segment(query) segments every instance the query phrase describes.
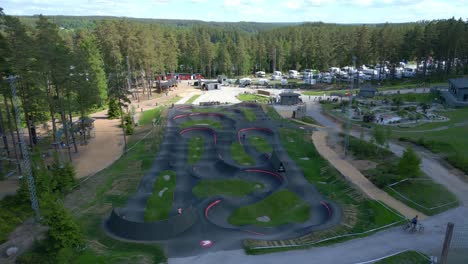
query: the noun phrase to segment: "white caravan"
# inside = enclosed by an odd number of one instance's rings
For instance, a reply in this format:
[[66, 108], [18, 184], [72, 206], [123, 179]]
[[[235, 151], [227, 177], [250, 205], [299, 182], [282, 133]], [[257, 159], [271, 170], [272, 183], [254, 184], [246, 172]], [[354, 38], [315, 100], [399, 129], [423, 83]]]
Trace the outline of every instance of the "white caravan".
[[282, 79], [282, 75], [281, 71], [274, 71], [271, 77], [272, 80], [280, 80]]
[[299, 74], [297, 70], [289, 70], [289, 78], [298, 78]]
[[267, 74], [263, 71], [258, 71], [257, 73], [256, 71], [256, 76], [259, 77], [265, 77], [266, 75]]

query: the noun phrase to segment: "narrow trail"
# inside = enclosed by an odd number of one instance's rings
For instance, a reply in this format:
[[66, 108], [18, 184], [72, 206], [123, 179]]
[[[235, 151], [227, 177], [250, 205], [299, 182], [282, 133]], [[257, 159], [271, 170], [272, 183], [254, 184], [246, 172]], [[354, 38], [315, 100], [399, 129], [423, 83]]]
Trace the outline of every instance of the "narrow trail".
[[399, 212], [407, 218], [410, 219], [417, 215], [423, 220], [427, 217], [422, 213], [407, 206], [386, 193], [386, 192], [378, 188], [372, 183], [357, 169], [347, 161], [342, 159], [339, 155], [328, 146], [326, 140], [327, 132], [323, 131], [317, 131], [319, 132], [314, 132], [312, 136], [313, 142], [318, 152], [326, 159], [348, 180], [366, 194], [369, 198], [380, 201], [391, 207]]

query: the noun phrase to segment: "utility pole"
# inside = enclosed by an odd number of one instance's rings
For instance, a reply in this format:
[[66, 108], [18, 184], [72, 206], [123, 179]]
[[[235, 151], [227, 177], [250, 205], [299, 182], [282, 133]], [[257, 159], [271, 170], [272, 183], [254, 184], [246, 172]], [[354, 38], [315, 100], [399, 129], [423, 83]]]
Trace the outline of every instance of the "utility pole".
[[448, 253], [453, 234], [454, 224], [451, 222], [450, 221], [447, 225], [446, 233], [444, 241], [443, 246], [441, 257], [441, 264], [446, 264], [447, 262], [448, 257]]
[[[35, 182], [32, 173], [28, 150], [24, 142], [23, 135], [23, 129], [21, 135], [18, 139], [20, 148], [22, 151], [23, 158], [22, 163], [22, 170], [27, 181], [31, 202], [31, 206], [34, 211], [36, 221], [41, 221], [41, 216], [39, 207], [37, 197], [35, 186]], [[12, 99], [16, 122], [17, 127], [21, 127], [21, 116], [19, 106], [19, 100], [17, 96], [15, 87], [14, 83], [16, 78], [10, 75], [8, 78], [10, 82], [10, 86], [12, 95]]]
[[[349, 139], [351, 131], [351, 125], [352, 109], [353, 93], [355, 86], [355, 82], [353, 77], [352, 80], [352, 87], [351, 91], [349, 95], [348, 112], [348, 119], [346, 123], [345, 133], [346, 133], [345, 137], [344, 148], [344, 156], [346, 157], [348, 152], [349, 144]], [[356, 58], [357, 57], [353, 56], [353, 64], [355, 71], [356, 69]]]

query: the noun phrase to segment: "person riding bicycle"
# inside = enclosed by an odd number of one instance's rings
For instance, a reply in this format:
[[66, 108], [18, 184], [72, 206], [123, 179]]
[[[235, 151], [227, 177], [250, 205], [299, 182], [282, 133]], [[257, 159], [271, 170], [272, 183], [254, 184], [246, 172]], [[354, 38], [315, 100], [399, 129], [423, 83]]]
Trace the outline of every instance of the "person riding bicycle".
[[411, 227], [412, 229], [416, 229], [416, 227], [418, 223], [418, 215], [416, 215], [411, 221]]

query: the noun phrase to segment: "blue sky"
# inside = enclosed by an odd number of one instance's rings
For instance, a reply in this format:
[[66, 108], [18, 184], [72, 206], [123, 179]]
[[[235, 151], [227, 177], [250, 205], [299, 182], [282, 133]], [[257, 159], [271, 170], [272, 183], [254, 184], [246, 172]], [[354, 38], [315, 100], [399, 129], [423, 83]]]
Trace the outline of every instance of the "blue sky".
[[392, 22], [403, 22], [438, 19], [454, 17], [466, 20], [468, 16], [468, 0], [119, 0], [2, 0], [0, 4], [6, 14], [15, 15], [31, 15], [35, 14], [54, 15], [96, 15], [175, 19], [194, 19], [208, 21], [227, 21], [290, 22], [317, 21], [340, 23], [367, 23]]

